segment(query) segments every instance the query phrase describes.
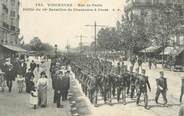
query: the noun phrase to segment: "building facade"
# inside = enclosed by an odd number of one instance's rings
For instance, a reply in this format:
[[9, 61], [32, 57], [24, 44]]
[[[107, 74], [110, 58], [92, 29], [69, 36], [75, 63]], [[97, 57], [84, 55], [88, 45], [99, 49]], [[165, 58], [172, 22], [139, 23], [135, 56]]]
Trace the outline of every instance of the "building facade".
[[20, 31], [19, 26], [19, 4], [20, 6], [19, 0], [0, 0], [0, 44], [7, 44], [16, 45], [20, 44], [18, 37]]
[[20, 4], [19, 0], [0, 0], [0, 60], [9, 57], [14, 57], [17, 53], [21, 52], [25, 52], [25, 50], [20, 47], [20, 42], [19, 35], [20, 31], [19, 26], [19, 8]]
[[125, 11], [126, 16], [128, 19], [129, 20], [133, 20], [132, 18], [133, 14], [135, 16], [139, 16], [139, 17], [143, 16], [145, 21], [145, 23], [149, 24], [153, 23], [157, 23], [156, 19], [155, 21], [155, 16], [157, 20], [158, 19], [161, 18], [162, 13], [165, 9], [165, 12], [168, 8], [168, 15], [169, 13], [170, 8], [173, 10], [177, 17], [177, 26], [174, 33], [171, 32], [170, 34], [170, 38], [168, 41], [169, 44], [174, 45], [184, 46], [184, 11], [184, 0], [126, 0]]

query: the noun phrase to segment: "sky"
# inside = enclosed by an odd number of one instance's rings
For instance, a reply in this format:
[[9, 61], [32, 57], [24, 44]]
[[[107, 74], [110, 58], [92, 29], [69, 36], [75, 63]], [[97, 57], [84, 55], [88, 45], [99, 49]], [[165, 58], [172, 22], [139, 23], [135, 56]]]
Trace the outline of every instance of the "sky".
[[[20, 24], [21, 35], [23, 35], [25, 43], [29, 43], [32, 38], [33, 40], [33, 37], [38, 37], [40, 38], [42, 42], [51, 43], [49, 44], [53, 45], [57, 44], [60, 49], [64, 49], [68, 42], [72, 48], [73, 47], [77, 47], [79, 45], [80, 39], [76, 36], [79, 36], [82, 32], [82, 34], [87, 37], [83, 38], [84, 43], [88, 44], [94, 40], [94, 28], [85, 26], [86, 25], [93, 25], [95, 20], [99, 25], [103, 25], [111, 27], [116, 25], [116, 21], [121, 19], [123, 13], [124, 5], [124, 0], [20, 0], [21, 3], [20, 8]], [[36, 8], [36, 3], [41, 3], [43, 4], [43, 8], [47, 8], [47, 3], [54, 3], [61, 4], [72, 3], [73, 7], [80, 8], [75, 6], [78, 5], [76, 4], [82, 3], [86, 5], [89, 4], [101, 4], [104, 6], [101, 8], [108, 8], [111, 10], [107, 12], [89, 12], [83, 11], [79, 12], [57, 11], [52, 11], [48, 12], [42, 11], [43, 12], [37, 11], [27, 11], [23, 9], [28, 8]], [[120, 11], [112, 11], [112, 9], [116, 9], [114, 10], [120, 9]], [[97, 30], [101, 29], [98, 26]], [[54, 7], [52, 8], [56, 8], [58, 7]]]

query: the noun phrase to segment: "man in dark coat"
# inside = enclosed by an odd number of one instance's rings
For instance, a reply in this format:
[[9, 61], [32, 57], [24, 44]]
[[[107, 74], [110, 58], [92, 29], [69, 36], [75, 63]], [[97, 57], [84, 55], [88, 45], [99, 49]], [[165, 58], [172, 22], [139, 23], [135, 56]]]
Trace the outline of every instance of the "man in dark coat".
[[151, 89], [150, 84], [148, 78], [149, 77], [145, 75], [146, 72], [143, 68], [142, 73], [139, 77], [138, 81], [137, 82], [138, 86], [137, 99], [136, 104], [139, 105], [141, 94], [145, 95], [144, 96], [144, 103], [145, 105], [144, 106], [146, 110], [148, 107], [148, 101], [147, 86], [148, 86], [150, 93], [151, 91]]
[[32, 81], [34, 77], [33, 71], [32, 73], [31, 69], [28, 69], [28, 71], [25, 76], [26, 90], [27, 93], [30, 93], [32, 85], [31, 79]]
[[120, 100], [120, 96], [122, 95], [123, 104], [125, 105], [126, 103], [126, 83], [125, 78], [123, 72], [119, 77], [117, 81], [117, 98], [118, 104]]
[[33, 59], [32, 62], [31, 61], [30, 66], [31, 72], [33, 72], [36, 67], [36, 64]]
[[162, 71], [160, 72], [160, 76], [157, 80], [156, 78], [157, 88], [156, 94], [155, 101], [158, 105], [158, 99], [160, 94], [162, 94], [164, 102], [164, 104], [167, 104], [167, 100], [166, 93], [168, 89], [167, 86], [167, 80], [164, 76], [164, 72]]
[[70, 71], [67, 71], [65, 74], [64, 78], [62, 80], [64, 84], [63, 87], [63, 94], [62, 99], [63, 101], [67, 100], [68, 91], [70, 87]]
[[57, 101], [56, 99], [57, 107], [58, 108], [62, 108], [63, 107], [60, 102], [61, 97], [62, 95], [62, 100], [65, 93], [65, 89], [66, 85], [65, 83], [65, 79], [62, 78], [66, 78], [63, 76], [65, 76], [63, 71], [59, 71], [59, 72], [56, 79], [55, 84], [56, 97]]
[[12, 88], [12, 83], [15, 79], [16, 75], [16, 71], [14, 70], [13, 65], [10, 64], [9, 67], [8, 71], [7, 69], [6, 79], [7, 85], [9, 89], [9, 92], [11, 92]]
[[25, 61], [22, 61], [21, 66], [22, 72], [22, 76], [26, 77], [25, 76], [27, 68], [27, 65]]
[[130, 79], [131, 93], [130, 95], [131, 97], [132, 100], [135, 94], [136, 86], [136, 82], [138, 78], [139, 74], [139, 68], [136, 68], [136, 72], [133, 72], [133, 70], [130, 70]]

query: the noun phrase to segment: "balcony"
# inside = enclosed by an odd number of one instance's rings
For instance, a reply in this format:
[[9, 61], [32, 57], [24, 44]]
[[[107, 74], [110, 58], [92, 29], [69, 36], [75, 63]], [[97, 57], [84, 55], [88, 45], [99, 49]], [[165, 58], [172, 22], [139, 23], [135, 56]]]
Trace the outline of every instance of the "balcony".
[[7, 29], [9, 29], [9, 25], [7, 23], [3, 22], [3, 27]]

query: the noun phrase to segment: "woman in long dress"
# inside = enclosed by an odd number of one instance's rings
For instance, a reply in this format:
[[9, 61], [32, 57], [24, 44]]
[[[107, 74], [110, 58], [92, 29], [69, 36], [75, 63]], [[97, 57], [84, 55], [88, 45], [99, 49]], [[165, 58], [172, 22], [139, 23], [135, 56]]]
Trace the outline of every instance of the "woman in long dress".
[[44, 71], [42, 72], [41, 73], [40, 79], [39, 77], [37, 84], [38, 90], [38, 105], [42, 107], [46, 107], [47, 105], [47, 95], [48, 81], [47, 77], [45, 72]]
[[34, 73], [34, 80], [33, 80], [35, 84], [35, 86], [40, 76], [41, 71], [40, 68], [39, 64], [37, 64], [35, 69], [33, 73]]
[[18, 92], [21, 93], [22, 93], [24, 86], [25, 78], [21, 75], [17, 75], [17, 80]]

